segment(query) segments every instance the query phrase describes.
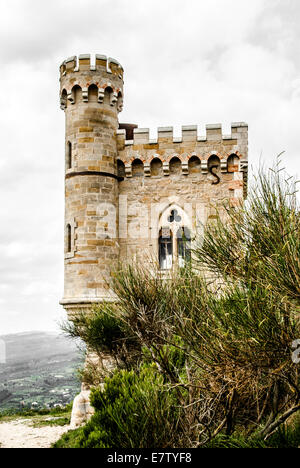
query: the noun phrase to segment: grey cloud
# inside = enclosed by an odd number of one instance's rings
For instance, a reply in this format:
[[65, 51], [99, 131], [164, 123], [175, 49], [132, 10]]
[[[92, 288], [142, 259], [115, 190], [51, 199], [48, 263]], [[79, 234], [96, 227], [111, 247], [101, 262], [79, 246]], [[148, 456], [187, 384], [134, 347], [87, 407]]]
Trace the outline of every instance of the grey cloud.
[[268, 0], [257, 24], [255, 29], [251, 31], [248, 36], [249, 40], [255, 44], [263, 44], [265, 48], [291, 59], [296, 66], [300, 68], [300, 53], [299, 30], [300, 4], [298, 0]]

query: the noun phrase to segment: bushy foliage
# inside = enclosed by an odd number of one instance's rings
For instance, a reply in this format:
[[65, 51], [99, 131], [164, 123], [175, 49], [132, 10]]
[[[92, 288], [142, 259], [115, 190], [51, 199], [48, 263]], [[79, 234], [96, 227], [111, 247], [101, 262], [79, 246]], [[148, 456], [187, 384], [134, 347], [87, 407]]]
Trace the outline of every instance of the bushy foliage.
[[[300, 388], [299, 367], [291, 360], [292, 342], [300, 337], [299, 313], [300, 307], [300, 216], [293, 182], [282, 177], [278, 168], [268, 174], [260, 173], [246, 205], [236, 207], [224, 206], [217, 215], [216, 222], [207, 226], [203, 239], [193, 252], [193, 267], [172, 272], [167, 280], [161, 276], [159, 270], [142, 264], [125, 265], [116, 272], [113, 279], [113, 289], [118, 299], [115, 303], [98, 305], [93, 314], [71, 326], [71, 333], [84, 339], [90, 348], [100, 353], [104, 349], [113, 353], [118, 363], [126, 364], [128, 370], [112, 378], [122, 380], [121, 393], [116, 393], [115, 380], [107, 381], [105, 394], [98, 390], [94, 393], [93, 402], [97, 410], [95, 418], [83, 429], [81, 443], [96, 444], [101, 443], [108, 447], [155, 447], [159, 446], [204, 447], [211, 445], [241, 446], [245, 445], [268, 446], [268, 440], [295, 445], [299, 439], [299, 425], [291, 432], [286, 425], [292, 416], [300, 410]], [[134, 414], [140, 414], [145, 427], [152, 424], [154, 413], [157, 419], [152, 438], [150, 432], [140, 441], [141, 424], [134, 425]], [[172, 404], [166, 404], [166, 408], [181, 408], [175, 413], [176, 425], [171, 410], [162, 416], [159, 395], [172, 395]], [[104, 415], [109, 407], [115, 423], [112, 433], [105, 427]], [[175, 427], [173, 440], [168, 437], [169, 433], [157, 431], [163, 421]], [[143, 362], [152, 368], [149, 381], [140, 369]], [[146, 404], [151, 386], [153, 407]], [[144, 401], [140, 397], [146, 393], [147, 397]], [[293, 442], [287, 442], [289, 437], [294, 437]]]
[[114, 377], [106, 379], [103, 391], [100, 387], [92, 391], [91, 402], [95, 409], [95, 414], [87, 425], [76, 433], [75, 437], [69, 434], [56, 444], [57, 448], [69, 443], [71, 438], [72, 446], [76, 448], [120, 448], [171, 447], [175, 445], [180, 434], [177, 425], [180, 409], [177, 405], [177, 401], [175, 392], [164, 387], [163, 378], [154, 366], [143, 366], [139, 372], [122, 370], [115, 373]]

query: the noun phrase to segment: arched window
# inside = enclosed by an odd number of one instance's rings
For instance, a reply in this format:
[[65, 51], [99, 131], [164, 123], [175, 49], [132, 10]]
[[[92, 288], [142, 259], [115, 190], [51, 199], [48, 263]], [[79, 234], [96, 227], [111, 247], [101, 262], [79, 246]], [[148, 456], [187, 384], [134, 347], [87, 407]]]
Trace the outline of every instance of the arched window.
[[188, 165], [190, 174], [194, 174], [201, 173], [201, 164], [200, 159], [196, 156], [192, 156], [189, 160]]
[[163, 166], [162, 161], [158, 158], [154, 158], [151, 163], [151, 176], [161, 176], [163, 173]]
[[144, 166], [143, 162], [139, 159], [135, 159], [132, 164], [132, 177], [140, 177], [144, 176]]
[[170, 171], [170, 175], [179, 174], [181, 174], [182, 170], [181, 163], [180, 159], [178, 157], [174, 157], [170, 160], [169, 167]]
[[91, 102], [98, 102], [98, 87], [94, 84], [93, 84], [89, 86], [88, 91], [88, 101]]
[[191, 237], [190, 230], [186, 227], [180, 227], [178, 231], [177, 232], [177, 247], [178, 261], [179, 267], [183, 268], [189, 264], [190, 264], [191, 260]]
[[109, 86], [105, 88], [104, 99], [104, 104], [109, 105], [111, 105], [111, 101], [113, 93], [113, 89]]
[[238, 172], [239, 170], [239, 159], [237, 155], [235, 154], [233, 154], [228, 158], [227, 163], [227, 169], [229, 173]]
[[67, 147], [67, 169], [71, 169], [72, 167], [72, 143], [69, 141], [68, 140]]
[[61, 108], [64, 109], [68, 108], [67, 107], [67, 93], [66, 89], [63, 89], [61, 96], [61, 101], [60, 99], [61, 104]]
[[160, 269], [163, 270], [168, 270], [172, 268], [173, 262], [173, 243], [171, 230], [168, 228], [162, 228], [160, 233], [159, 240], [159, 261]]
[[117, 160], [117, 172], [119, 177], [125, 177], [125, 167], [124, 163], [120, 160]]
[[215, 165], [216, 167], [217, 165], [219, 169], [220, 163], [220, 159], [217, 155], [214, 155], [210, 156], [210, 157], [208, 161], [208, 166], [209, 168]]
[[119, 91], [118, 95], [117, 106], [118, 112], [121, 112], [123, 109], [123, 97], [121, 91]]
[[79, 85], [75, 85], [72, 90], [73, 97], [74, 103], [77, 103], [82, 101], [82, 89]]
[[213, 155], [209, 158], [208, 163], [208, 172], [212, 175], [214, 179], [212, 183], [214, 185], [216, 185], [220, 183], [220, 169], [221, 165], [220, 163], [220, 159], [217, 155]]
[[69, 224], [67, 225], [66, 234], [67, 238], [66, 241], [67, 249], [67, 253], [71, 253], [72, 249], [72, 234], [71, 225]]

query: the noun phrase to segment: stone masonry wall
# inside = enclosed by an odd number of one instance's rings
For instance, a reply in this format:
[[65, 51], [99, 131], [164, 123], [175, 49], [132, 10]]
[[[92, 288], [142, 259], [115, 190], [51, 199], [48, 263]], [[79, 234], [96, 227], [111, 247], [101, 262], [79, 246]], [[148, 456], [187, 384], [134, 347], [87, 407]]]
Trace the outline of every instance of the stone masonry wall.
[[248, 139], [248, 126], [244, 123], [234, 123], [232, 127], [231, 135], [222, 135], [221, 125], [208, 125], [205, 137], [197, 137], [197, 127], [182, 127], [182, 138], [173, 138], [173, 128], [158, 128], [158, 140], [149, 140], [149, 129], [134, 129], [134, 140], [126, 142], [124, 130], [118, 130], [118, 147], [119, 171], [123, 170], [124, 180], [119, 183], [119, 192], [120, 214], [123, 213], [123, 218], [120, 217], [120, 258], [124, 259], [149, 251], [158, 259], [158, 237], [161, 228], [168, 224], [165, 213], [169, 214], [175, 208], [183, 218], [190, 218], [180, 223], [189, 223], [193, 236], [200, 234], [208, 219], [214, 219], [216, 206], [229, 199], [232, 204], [238, 203], [246, 193], [247, 181]]

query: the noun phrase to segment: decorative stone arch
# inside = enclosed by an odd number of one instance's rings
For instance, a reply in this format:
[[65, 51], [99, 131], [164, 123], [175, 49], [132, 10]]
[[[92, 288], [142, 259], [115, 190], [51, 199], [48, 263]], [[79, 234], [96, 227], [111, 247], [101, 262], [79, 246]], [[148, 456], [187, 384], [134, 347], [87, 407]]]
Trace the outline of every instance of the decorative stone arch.
[[[97, 84], [95, 83], [89, 83], [86, 88], [87, 92], [86, 91], [87, 96], [86, 96], [88, 101], [91, 102], [98, 102], [98, 95], [99, 89]], [[84, 95], [83, 98], [84, 100]]]
[[118, 89], [117, 91], [116, 89], [117, 97], [117, 108], [118, 112], [121, 112], [123, 109], [123, 95], [122, 91]]
[[169, 161], [169, 171], [170, 175], [179, 175], [183, 173], [183, 162], [181, 157], [179, 157], [176, 155], [177, 156], [173, 156]]
[[119, 155], [117, 158], [117, 160], [122, 161], [125, 165], [129, 163], [128, 162], [127, 159]]
[[157, 244], [158, 248], [158, 258], [161, 270], [168, 270], [172, 268], [174, 264], [181, 266], [183, 266], [180, 261], [180, 255], [182, 254], [183, 240], [185, 231], [190, 241], [190, 234], [192, 230], [192, 219], [188, 214], [178, 203], [170, 202], [161, 207], [157, 221], [157, 225], [156, 229], [158, 240]]
[[110, 88], [115, 92], [116, 90], [114, 86], [111, 82], [107, 82], [106, 80], [106, 82], [102, 82], [101, 84], [101, 88], [105, 90], [108, 88]]
[[175, 220], [174, 228], [176, 228], [176, 232], [179, 227], [185, 227], [185, 226], [191, 230], [192, 228], [192, 221], [190, 217], [182, 207], [178, 203], [170, 202], [163, 207], [162, 207], [159, 213], [158, 222], [158, 229], [168, 225], [173, 222], [168, 219], [172, 211], [177, 213], [179, 219]]
[[170, 163], [170, 162], [173, 158], [177, 158], [180, 159], [181, 163], [184, 162], [183, 156], [177, 153], [172, 153], [174, 154], [169, 155], [166, 159], [165, 161], [169, 163]]
[[68, 93], [66, 89], [64, 88], [63, 88], [60, 94], [60, 106], [62, 110], [65, 110], [67, 107]]
[[188, 153], [187, 157], [187, 161], [189, 161], [191, 158], [196, 157], [201, 161], [202, 160], [202, 156], [199, 154], [195, 152], [191, 152], [193, 153]]
[[109, 82], [107, 83], [105, 83], [102, 87], [103, 93], [104, 91], [103, 102], [107, 104], [108, 104], [112, 107], [113, 107], [117, 104], [118, 100], [118, 94], [116, 90], [113, 85]]
[[150, 167], [150, 175], [153, 176], [163, 176], [163, 162], [161, 158], [159, 157], [154, 157], [150, 159], [152, 160], [151, 161], [149, 165]]
[[211, 157], [212, 156], [217, 156], [220, 160], [220, 161], [222, 160], [224, 155], [218, 151], [212, 151], [205, 153], [203, 157], [203, 161], [204, 160], [208, 161]]
[[194, 154], [189, 156], [188, 159], [188, 170], [189, 174], [200, 174], [201, 172], [201, 161], [200, 157], [196, 154], [194, 152]]
[[143, 177], [144, 175], [144, 162], [139, 158], [134, 158], [131, 164], [132, 177]]
[[95, 85], [98, 89], [99, 87], [100, 86], [98, 81], [92, 80], [87, 82], [86, 82], [85, 86], [88, 88], [93, 85]]
[[210, 168], [210, 167], [214, 165], [219, 165], [217, 166], [221, 167], [221, 163], [222, 159], [221, 160], [220, 155], [214, 153], [210, 155], [207, 161], [208, 167], [209, 170]]
[[212, 153], [209, 157], [207, 161], [207, 168], [209, 175], [209, 177], [212, 181], [212, 185], [218, 185], [220, 182], [220, 176], [222, 169], [222, 160], [218, 154]]
[[68, 99], [72, 105], [79, 101], [82, 100], [83, 94], [83, 88], [78, 83], [74, 83], [74, 84], [70, 92], [68, 92]]
[[145, 158], [144, 158], [137, 152], [138, 153], [134, 156], [133, 156], [129, 159], [129, 163], [132, 164], [134, 160], [139, 160], [143, 162], [141, 163], [145, 164], [146, 161]]
[[243, 155], [238, 151], [229, 151], [231, 152], [227, 152], [225, 156], [226, 156], [226, 160], [227, 159], [232, 155], [233, 155], [237, 156], [240, 160], [243, 159]]
[[165, 161], [162, 157], [162, 156], [156, 153], [152, 155], [151, 156], [149, 159], [149, 163], [150, 165], [154, 158], [155, 159], [160, 159], [163, 164]]
[[231, 173], [238, 172], [239, 172], [240, 168], [240, 158], [237, 154], [236, 152], [233, 152], [229, 155], [227, 155], [227, 172]]
[[114, 91], [112, 86], [107, 84], [103, 89], [103, 103], [109, 105], [111, 105], [111, 103]]

